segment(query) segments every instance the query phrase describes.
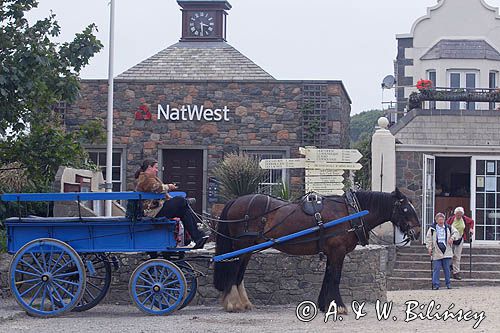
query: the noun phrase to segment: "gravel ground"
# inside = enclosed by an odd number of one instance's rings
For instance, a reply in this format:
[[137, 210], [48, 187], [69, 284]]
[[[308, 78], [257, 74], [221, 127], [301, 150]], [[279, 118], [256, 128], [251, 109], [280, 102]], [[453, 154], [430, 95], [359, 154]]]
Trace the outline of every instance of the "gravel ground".
[[[392, 312], [387, 320], [377, 320], [376, 315], [375, 304], [365, 304], [362, 310], [367, 315], [357, 319], [351, 308], [349, 314], [333, 322], [333, 314], [327, 323], [324, 322], [325, 315], [321, 312], [311, 322], [301, 322], [296, 318], [296, 305], [265, 307], [261, 306], [251, 312], [241, 313], [226, 313], [218, 307], [208, 307], [198, 306], [185, 308], [169, 316], [162, 317], [145, 315], [133, 306], [100, 305], [89, 311], [82, 313], [73, 313], [61, 317], [46, 319], [31, 318], [21, 311], [13, 299], [0, 300], [0, 332], [38, 332], [42, 331], [63, 332], [199, 332], [323, 332], [353, 332], [389, 330], [396, 332], [500, 332], [500, 287], [466, 287], [457, 289], [402, 291], [388, 291], [388, 300], [393, 302]], [[405, 323], [406, 316], [410, 319], [421, 313], [423, 317], [433, 300], [436, 307], [429, 313], [443, 315], [453, 302], [450, 312], [457, 314], [461, 308], [468, 321], [453, 319], [415, 319]], [[425, 305], [424, 309], [412, 309], [404, 303], [418, 301], [420, 305]], [[441, 307], [436, 311], [438, 303]], [[476, 323], [477, 329], [472, 328]]]

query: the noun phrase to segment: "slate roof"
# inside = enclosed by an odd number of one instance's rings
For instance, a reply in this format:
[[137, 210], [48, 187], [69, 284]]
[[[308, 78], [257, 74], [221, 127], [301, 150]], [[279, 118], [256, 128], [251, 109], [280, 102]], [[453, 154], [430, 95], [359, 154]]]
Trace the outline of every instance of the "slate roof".
[[497, 50], [484, 40], [452, 40], [442, 39], [420, 58], [422, 60], [447, 59], [477, 59], [500, 60], [500, 54]]
[[268, 73], [226, 42], [178, 42], [136, 65], [117, 76], [117, 79], [140, 80], [184, 80], [188, 81], [207, 80], [273, 80], [275, 78]]

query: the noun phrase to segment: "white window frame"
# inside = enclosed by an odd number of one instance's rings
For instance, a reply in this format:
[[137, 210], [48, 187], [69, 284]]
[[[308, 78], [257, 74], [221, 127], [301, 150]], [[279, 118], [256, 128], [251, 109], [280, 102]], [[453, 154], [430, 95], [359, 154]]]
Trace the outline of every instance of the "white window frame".
[[[476, 202], [476, 181], [477, 177], [476, 160], [489, 160], [500, 161], [500, 157], [497, 155], [474, 155], [471, 159], [471, 204], [472, 218], [475, 222], [475, 229], [477, 225], [476, 218], [476, 209], [477, 211]], [[475, 242], [479, 245], [500, 245], [500, 240], [476, 240], [476, 232], [474, 232], [473, 237]], [[497, 194], [500, 192], [493, 192]]]
[[[246, 148], [240, 148], [241, 152], [252, 156], [258, 156], [259, 160], [262, 160], [262, 155], [267, 154], [272, 154], [276, 155], [281, 154], [281, 159], [289, 157], [289, 150], [281, 148], [271, 147], [266, 148], [252, 147], [248, 147]], [[268, 182], [260, 183], [259, 192], [272, 195], [273, 189], [281, 184], [289, 185], [289, 175], [287, 169], [277, 169], [281, 171], [281, 182]], [[273, 170], [269, 169], [268, 172], [270, 181], [271, 179], [272, 181], [273, 175], [277, 170]], [[261, 190], [266, 187], [269, 189], [266, 191]]]
[[[490, 70], [488, 73], [488, 87], [491, 89], [498, 89], [499, 71], [497, 70]], [[495, 82], [494, 87], [491, 87], [490, 77], [492, 73], [493, 74], [495, 78]], [[489, 109], [492, 110], [496, 110], [496, 103], [492, 102], [493, 103], [489, 103]]]
[[[450, 89], [451, 87], [451, 75], [454, 74], [459, 74], [460, 78], [460, 85], [459, 87], [455, 87], [455, 89], [467, 89], [466, 86], [466, 75], [469, 74], [474, 74], [475, 76], [475, 87], [473, 88], [477, 88], [480, 81], [480, 71], [477, 69], [448, 69], [447, 72], [447, 85]], [[467, 102], [458, 102], [460, 103], [459, 108], [461, 110], [467, 110]], [[453, 103], [454, 102], [450, 102], [450, 110], [451, 108], [451, 103]], [[475, 109], [478, 107], [476, 106], [473, 108]]]
[[[437, 73], [436, 69], [429, 69], [426, 71], [426, 75], [427, 79], [432, 81], [433, 87], [434, 88], [438, 87], [437, 86]], [[436, 109], [436, 101], [430, 101], [426, 102], [428, 108], [431, 109]], [[434, 73], [434, 80], [431, 79], [431, 73]]]
[[[114, 148], [113, 150], [113, 154], [116, 153], [120, 153], [120, 160], [119, 158], [120, 163], [119, 168], [120, 170], [119, 175], [119, 179], [112, 179], [112, 183], [114, 184], [119, 183], [120, 185], [120, 191], [123, 191], [125, 189], [126, 185], [124, 174], [125, 172], [124, 164], [125, 166], [124, 159], [124, 149], [120, 148]], [[106, 149], [100, 148], [95, 148], [89, 147], [85, 149], [89, 155], [92, 153], [97, 153], [98, 159], [98, 163], [97, 165], [100, 167], [105, 167], [106, 165], [106, 160], [103, 161], [103, 163], [99, 163], [100, 162], [101, 162], [98, 155], [102, 153], [106, 155], [107, 154]], [[104, 172], [103, 173], [103, 177], [106, 181], [105, 176], [106, 176]], [[114, 168], [119, 167], [114, 165], [111, 167]]]

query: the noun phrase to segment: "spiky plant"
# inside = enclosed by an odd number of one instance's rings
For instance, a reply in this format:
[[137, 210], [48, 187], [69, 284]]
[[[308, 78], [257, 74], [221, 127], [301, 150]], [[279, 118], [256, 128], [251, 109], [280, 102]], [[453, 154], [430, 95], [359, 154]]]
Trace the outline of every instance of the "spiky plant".
[[218, 181], [220, 186], [220, 194], [224, 199], [229, 200], [248, 194], [257, 193], [260, 183], [264, 182], [269, 172], [260, 168], [257, 159], [244, 154], [232, 154], [226, 155], [223, 161], [214, 169], [214, 174]]

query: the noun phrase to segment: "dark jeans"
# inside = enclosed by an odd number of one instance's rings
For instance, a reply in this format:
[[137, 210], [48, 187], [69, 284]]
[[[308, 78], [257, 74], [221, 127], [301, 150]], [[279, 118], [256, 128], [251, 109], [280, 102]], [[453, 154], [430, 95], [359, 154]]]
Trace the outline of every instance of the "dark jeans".
[[434, 287], [436, 289], [440, 287], [440, 272], [442, 266], [444, 272], [445, 278], [445, 283], [448, 288], [450, 285], [450, 266], [451, 258], [442, 258], [444, 259], [434, 260], [432, 262], [433, 271], [432, 276], [432, 283]]
[[189, 208], [187, 200], [183, 197], [177, 196], [165, 201], [161, 209], [157, 214], [156, 217], [163, 217], [172, 218], [176, 217], [181, 219], [185, 228], [189, 233], [195, 242], [204, 236], [202, 232], [198, 230], [195, 218], [193, 214]]

